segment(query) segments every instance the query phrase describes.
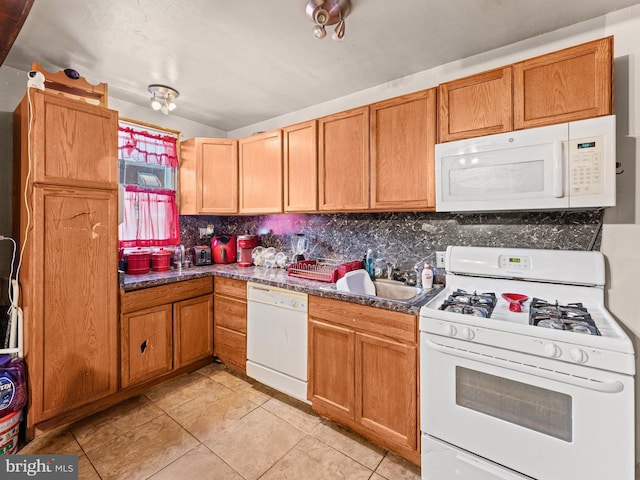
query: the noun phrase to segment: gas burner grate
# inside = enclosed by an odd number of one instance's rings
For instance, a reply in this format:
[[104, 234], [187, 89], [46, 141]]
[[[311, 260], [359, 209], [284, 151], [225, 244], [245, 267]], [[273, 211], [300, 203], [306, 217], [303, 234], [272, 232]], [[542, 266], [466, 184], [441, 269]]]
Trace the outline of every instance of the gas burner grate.
[[440, 310], [467, 315], [486, 318], [490, 317], [497, 302], [495, 293], [478, 293], [474, 291], [472, 294], [458, 288], [455, 292], [451, 293], [441, 306]]
[[587, 309], [580, 303], [569, 303], [566, 305], [559, 305], [558, 301], [553, 304], [541, 299], [535, 298], [531, 301], [529, 321], [531, 325], [592, 335], [601, 335]]

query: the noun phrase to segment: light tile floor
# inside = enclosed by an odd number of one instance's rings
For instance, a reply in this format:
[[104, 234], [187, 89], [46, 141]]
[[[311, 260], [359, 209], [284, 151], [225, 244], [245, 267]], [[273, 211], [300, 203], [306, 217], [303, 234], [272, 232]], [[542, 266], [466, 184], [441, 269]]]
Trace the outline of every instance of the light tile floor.
[[170, 480], [181, 478], [192, 480], [258, 480], [290, 479], [319, 480], [343, 479], [399, 480], [420, 478], [419, 468], [350, 431], [316, 415], [309, 406], [234, 372], [219, 364], [211, 364], [191, 374], [171, 380], [137, 397], [83, 420], [48, 433], [25, 446], [19, 453], [69, 453], [79, 455], [79, 478], [89, 480], [141, 479]]

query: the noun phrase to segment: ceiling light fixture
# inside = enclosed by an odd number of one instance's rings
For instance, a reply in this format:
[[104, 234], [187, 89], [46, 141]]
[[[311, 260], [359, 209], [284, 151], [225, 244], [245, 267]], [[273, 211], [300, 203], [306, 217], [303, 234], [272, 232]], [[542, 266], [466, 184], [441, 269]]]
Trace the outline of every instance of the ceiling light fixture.
[[179, 96], [179, 92], [171, 87], [164, 85], [156, 84], [148, 85], [148, 90], [151, 94], [150, 103], [153, 110], [160, 111], [164, 114], [167, 115], [177, 107], [174, 101]]
[[326, 31], [325, 26], [337, 24], [332, 39], [339, 41], [343, 39], [345, 32], [345, 23], [344, 19], [350, 11], [351, 5], [350, 0], [308, 0], [306, 7], [306, 15], [316, 24], [313, 28], [313, 37], [320, 40], [326, 36]]

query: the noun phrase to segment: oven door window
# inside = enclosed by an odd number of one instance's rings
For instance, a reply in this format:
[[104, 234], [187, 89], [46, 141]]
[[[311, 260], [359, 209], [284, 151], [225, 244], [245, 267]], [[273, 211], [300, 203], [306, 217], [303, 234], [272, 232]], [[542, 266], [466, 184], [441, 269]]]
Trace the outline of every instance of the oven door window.
[[572, 442], [572, 397], [565, 394], [466, 368], [457, 365], [456, 370], [456, 404], [461, 406], [568, 442]]

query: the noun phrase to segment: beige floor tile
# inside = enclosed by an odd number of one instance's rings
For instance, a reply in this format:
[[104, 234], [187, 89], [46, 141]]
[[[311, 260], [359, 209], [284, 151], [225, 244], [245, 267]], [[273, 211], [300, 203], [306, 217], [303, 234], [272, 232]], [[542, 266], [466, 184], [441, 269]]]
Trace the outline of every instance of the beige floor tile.
[[368, 480], [373, 472], [354, 460], [339, 452], [313, 437], [307, 436], [300, 442], [268, 471], [260, 480], [296, 480], [300, 479], [311, 480], [331, 480], [335, 479], [362, 480]]
[[377, 473], [389, 480], [420, 480], [421, 473], [419, 467], [396, 455], [389, 452], [376, 470]]
[[370, 478], [369, 480], [388, 480], [386, 479], [380, 475], [376, 473], [374, 473]]
[[173, 462], [198, 445], [198, 441], [187, 432], [168, 416], [164, 414], [116, 439], [103, 447], [87, 453], [88, 457], [103, 480], [132, 480], [145, 479]]
[[313, 411], [310, 405], [280, 393], [263, 404], [261, 407], [270, 412], [287, 421], [304, 432], [309, 433], [321, 422], [321, 418]]
[[157, 406], [165, 411], [175, 408], [193, 399], [206, 392], [215, 386], [213, 380], [196, 372], [191, 374], [182, 376], [164, 383], [146, 392], [145, 396], [153, 402]]
[[128, 400], [97, 414], [93, 415], [70, 426], [71, 431], [82, 448], [87, 452], [91, 451], [113, 441], [113, 440], [127, 432], [163, 414], [162, 410], [156, 406], [144, 396], [140, 396]]
[[214, 372], [222, 370], [227, 370], [227, 368], [224, 364], [216, 362], [212, 362], [196, 371], [196, 373], [203, 374], [201, 375], [209, 376], [213, 374]]
[[196, 398], [166, 412], [188, 431], [203, 443], [214, 437], [222, 430], [246, 415], [257, 407], [257, 405], [221, 384], [214, 382], [212, 388], [206, 392], [201, 394]]
[[315, 437], [370, 469], [375, 470], [383, 459], [387, 451], [381, 447], [370, 442], [354, 432], [330, 421], [323, 421], [312, 430], [311, 434]]
[[56, 454], [74, 454], [83, 455], [82, 449], [68, 428], [66, 426], [51, 431], [44, 434], [31, 441], [19, 450], [18, 454], [37, 454], [41, 453]]
[[89, 460], [86, 455], [82, 455], [78, 457], [78, 480], [100, 480], [100, 477]]
[[209, 479], [222, 480], [243, 480], [243, 477], [213, 453], [205, 445], [200, 445], [183, 456], [153, 476], [148, 480], [174, 480], [178, 479], [201, 480]]
[[213, 452], [249, 480], [257, 479], [304, 437], [304, 433], [280, 418], [261, 408], [258, 408], [205, 443]]
[[263, 404], [279, 393], [275, 390], [238, 373], [232, 373], [226, 369], [213, 371], [209, 376], [213, 380], [226, 386], [242, 396], [259, 405]]

